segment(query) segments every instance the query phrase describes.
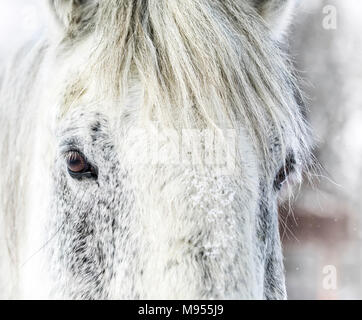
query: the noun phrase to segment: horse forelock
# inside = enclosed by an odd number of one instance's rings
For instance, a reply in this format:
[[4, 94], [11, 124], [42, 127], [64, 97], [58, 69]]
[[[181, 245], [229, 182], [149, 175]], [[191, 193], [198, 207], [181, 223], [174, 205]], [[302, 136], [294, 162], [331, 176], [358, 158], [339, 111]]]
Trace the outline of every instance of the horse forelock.
[[[154, 1], [113, 0], [99, 3], [97, 14], [87, 21], [93, 28], [93, 41], [92, 49], [83, 71], [88, 82], [96, 80], [99, 96], [124, 101], [130, 87], [130, 79], [138, 78], [143, 90], [142, 111], [146, 119], [156, 119], [161, 125], [178, 129], [208, 127], [220, 127], [237, 128], [241, 121], [266, 160], [270, 162], [270, 133], [272, 129], [278, 134], [283, 153], [287, 154], [289, 136], [297, 137], [294, 144], [295, 151], [302, 161], [308, 158], [307, 128], [295, 97], [300, 96], [298, 87], [286, 57], [273, 41], [263, 21], [250, 7], [248, 3], [231, 1], [186, 0], [182, 1]], [[68, 50], [74, 50], [74, 38], [68, 35], [63, 42]], [[87, 36], [81, 35], [80, 42]]]

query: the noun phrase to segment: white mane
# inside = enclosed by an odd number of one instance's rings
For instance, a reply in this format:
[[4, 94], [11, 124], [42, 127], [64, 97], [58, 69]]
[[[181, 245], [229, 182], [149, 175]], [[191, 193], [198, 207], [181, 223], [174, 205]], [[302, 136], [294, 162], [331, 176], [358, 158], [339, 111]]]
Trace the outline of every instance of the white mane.
[[[295, 83], [286, 57], [271, 39], [267, 27], [247, 2], [194, 0], [176, 1], [156, 1], [113, 0], [100, 3], [95, 19], [96, 23], [84, 24], [79, 39], [68, 32], [63, 42], [64, 50], [73, 43], [81, 42], [87, 32], [94, 30], [98, 45], [91, 54], [83, 73], [79, 76], [84, 90], [88, 85], [86, 81], [96, 79], [99, 93], [110, 95], [114, 99], [125, 99], [131, 78], [137, 77], [141, 82], [144, 93], [143, 112], [146, 118], [156, 120], [163, 125], [178, 128], [220, 127], [237, 128], [239, 120], [246, 123], [246, 129], [266, 156], [269, 152], [270, 127], [276, 127], [280, 133], [281, 144], [285, 146], [283, 132], [300, 138], [298, 150], [303, 159], [307, 150], [305, 125], [295, 98], [300, 94]], [[65, 108], [75, 103], [71, 98]]]

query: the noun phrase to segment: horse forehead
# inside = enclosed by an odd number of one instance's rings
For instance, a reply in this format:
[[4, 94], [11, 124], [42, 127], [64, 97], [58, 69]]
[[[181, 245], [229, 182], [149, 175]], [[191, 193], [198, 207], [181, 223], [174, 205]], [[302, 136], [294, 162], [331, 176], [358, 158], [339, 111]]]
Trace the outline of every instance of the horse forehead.
[[[147, 126], [140, 124], [139, 107], [131, 103], [121, 108], [100, 103], [87, 103], [73, 107], [58, 123], [57, 134], [61, 146], [72, 144], [88, 147], [95, 150], [102, 147], [99, 142], [111, 144], [125, 157], [124, 152], [133, 155], [145, 156], [145, 150], [149, 151], [158, 152], [157, 148], [173, 152], [176, 145], [182, 152], [193, 147], [199, 148], [200, 153], [204, 143], [211, 143], [213, 152], [221, 154], [226, 150], [222, 144], [222, 140], [217, 137], [218, 130], [208, 127], [201, 129], [187, 129], [177, 130], [170, 128], [158, 127], [156, 122]], [[230, 147], [234, 148], [237, 164], [250, 171], [254, 176], [258, 175], [254, 167], [259, 167], [260, 161], [258, 154], [258, 148], [241, 121], [236, 128], [222, 128], [221, 133]], [[284, 159], [279, 159], [281, 146], [280, 141], [272, 127], [269, 139], [271, 154], [278, 162]]]

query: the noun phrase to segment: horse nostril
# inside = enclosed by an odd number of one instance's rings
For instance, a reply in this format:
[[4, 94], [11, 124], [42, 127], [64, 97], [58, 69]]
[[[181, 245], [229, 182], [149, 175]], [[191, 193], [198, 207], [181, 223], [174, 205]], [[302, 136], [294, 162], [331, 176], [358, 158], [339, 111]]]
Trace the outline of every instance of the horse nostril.
[[70, 151], [67, 156], [66, 161], [67, 159], [67, 164], [68, 170], [74, 173], [81, 173], [86, 171], [87, 167], [87, 163], [83, 156], [78, 152], [76, 151]]

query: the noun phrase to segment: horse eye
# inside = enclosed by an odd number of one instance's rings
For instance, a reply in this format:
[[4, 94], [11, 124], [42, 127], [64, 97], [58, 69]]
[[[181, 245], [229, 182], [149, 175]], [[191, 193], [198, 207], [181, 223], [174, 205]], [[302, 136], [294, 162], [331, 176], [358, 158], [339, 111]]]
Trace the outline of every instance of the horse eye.
[[67, 155], [66, 161], [67, 159], [67, 164], [68, 170], [74, 173], [80, 173], [84, 171], [86, 169], [87, 163], [83, 156], [78, 152], [74, 151], [70, 151]]
[[96, 169], [89, 164], [85, 158], [80, 152], [76, 151], [69, 151], [66, 156], [66, 161], [69, 174], [74, 178], [88, 177], [92, 177], [97, 178], [97, 173]]
[[296, 162], [293, 153], [286, 158], [285, 163], [282, 167], [278, 172], [275, 178], [274, 183], [274, 187], [276, 190], [280, 190], [281, 189], [283, 184], [287, 179], [291, 172], [292, 173], [294, 171]]

